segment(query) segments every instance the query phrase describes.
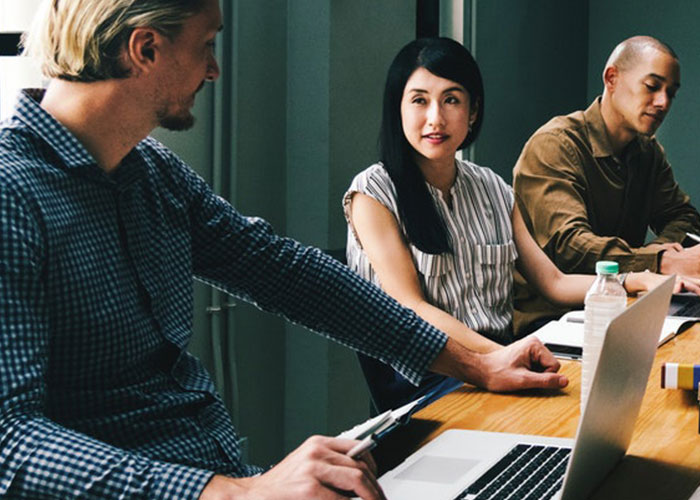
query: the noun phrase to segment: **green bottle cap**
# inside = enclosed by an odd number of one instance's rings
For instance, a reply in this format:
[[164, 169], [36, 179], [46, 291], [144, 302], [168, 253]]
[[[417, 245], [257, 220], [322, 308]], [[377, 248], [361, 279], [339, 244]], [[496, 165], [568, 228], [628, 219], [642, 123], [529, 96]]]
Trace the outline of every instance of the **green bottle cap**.
[[619, 271], [619, 266], [617, 262], [611, 261], [598, 261], [596, 264], [596, 274], [600, 275], [601, 274], [609, 275], [610, 274], [617, 274]]

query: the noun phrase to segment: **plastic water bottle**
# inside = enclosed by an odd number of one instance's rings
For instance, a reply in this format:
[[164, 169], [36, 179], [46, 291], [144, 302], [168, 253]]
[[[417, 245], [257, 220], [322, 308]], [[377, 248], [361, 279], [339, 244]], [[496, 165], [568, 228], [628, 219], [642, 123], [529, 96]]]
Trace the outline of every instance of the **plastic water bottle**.
[[596, 266], [597, 277], [585, 296], [584, 321], [584, 330], [582, 364], [581, 381], [581, 413], [585, 408], [585, 406], [609, 322], [625, 309], [627, 296], [625, 289], [619, 282], [618, 275], [619, 266], [616, 262], [606, 261], [597, 261]]

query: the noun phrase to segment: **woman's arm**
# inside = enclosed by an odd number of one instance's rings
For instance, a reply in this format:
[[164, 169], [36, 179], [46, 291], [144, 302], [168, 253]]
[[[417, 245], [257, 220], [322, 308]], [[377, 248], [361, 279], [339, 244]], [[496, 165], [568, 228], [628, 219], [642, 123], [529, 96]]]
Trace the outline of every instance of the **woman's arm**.
[[554, 304], [564, 306], [578, 306], [582, 305], [587, 291], [596, 276], [590, 275], [566, 275], [559, 270], [533, 239], [524, 222], [517, 204], [515, 202], [512, 213], [512, 220], [514, 240], [518, 251], [517, 268], [531, 285], [548, 300]]
[[395, 218], [389, 210], [370, 196], [357, 192], [352, 198], [349, 213], [354, 230], [365, 252], [385, 291], [403, 305], [415, 311], [417, 315], [469, 349], [480, 352], [487, 352], [498, 349], [500, 345], [484, 337], [468, 327], [448, 313], [428, 303], [423, 294], [416, 269], [408, 247], [402, 236]]
[[[516, 266], [526, 279], [532, 285], [548, 300], [554, 304], [564, 306], [579, 306], [583, 304], [586, 292], [594, 280], [595, 275], [565, 274], [560, 271], [536, 243], [530, 234], [523, 220], [516, 203], [512, 213], [512, 219], [514, 238], [519, 255]], [[659, 274], [647, 272], [629, 273], [623, 285], [628, 293], [634, 293], [649, 290], [661, 283], [666, 277]], [[697, 281], [686, 277], [678, 276], [674, 291], [678, 292], [684, 289], [700, 294], [700, 288]]]

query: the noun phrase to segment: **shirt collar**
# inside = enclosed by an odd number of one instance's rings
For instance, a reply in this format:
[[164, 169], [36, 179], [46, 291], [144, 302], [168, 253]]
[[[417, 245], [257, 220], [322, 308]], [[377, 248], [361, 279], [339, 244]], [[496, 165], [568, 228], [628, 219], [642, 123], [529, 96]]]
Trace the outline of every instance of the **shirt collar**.
[[[584, 112], [584, 118], [592, 150], [595, 157], [614, 157], [613, 149], [609, 139], [607, 129], [600, 110], [601, 96], [598, 96]], [[639, 139], [637, 136], [625, 149], [625, 154], [630, 154], [635, 152], [639, 147]]]
[[[455, 179], [453, 184], [450, 189], [450, 192], [453, 193], [461, 188], [465, 180], [464, 181], [465, 174], [463, 170], [463, 166], [459, 160], [455, 159], [456, 173]], [[433, 197], [442, 199], [442, 194], [440, 190], [432, 185], [428, 182], [424, 181], [429, 191]]]
[[609, 139], [604, 121], [600, 109], [600, 96], [598, 96], [588, 108], [584, 112], [584, 118], [592, 150], [595, 157], [608, 157], [613, 156], [613, 151]]
[[40, 103], [44, 95], [44, 89], [23, 89], [19, 96], [13, 116], [28, 127], [52, 148], [67, 168], [73, 168], [91, 166], [99, 169], [95, 160], [75, 136], [61, 124], [49, 113], [41, 107]]

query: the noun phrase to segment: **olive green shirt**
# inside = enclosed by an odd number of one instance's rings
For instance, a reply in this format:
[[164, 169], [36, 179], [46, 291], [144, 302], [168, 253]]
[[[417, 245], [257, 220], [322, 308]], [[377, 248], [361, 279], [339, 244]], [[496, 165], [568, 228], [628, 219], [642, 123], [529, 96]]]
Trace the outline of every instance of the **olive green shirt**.
[[[619, 263], [621, 271], [657, 271], [660, 249], [652, 244], [683, 241], [686, 231], [700, 232], [700, 216], [676, 182], [662, 147], [654, 137], [637, 136], [618, 157], [614, 157], [600, 109], [600, 97], [585, 110], [554, 118], [539, 129], [526, 143], [514, 169], [514, 188], [517, 202], [527, 227], [541, 248], [563, 272], [593, 274], [597, 260], [612, 260]], [[536, 319], [564, 313], [538, 295], [521, 277], [516, 275], [514, 301], [514, 326], [516, 334], [523, 333], [525, 325]], [[648, 229], [652, 230], [657, 237], [645, 245]]]

